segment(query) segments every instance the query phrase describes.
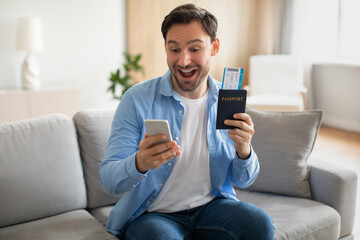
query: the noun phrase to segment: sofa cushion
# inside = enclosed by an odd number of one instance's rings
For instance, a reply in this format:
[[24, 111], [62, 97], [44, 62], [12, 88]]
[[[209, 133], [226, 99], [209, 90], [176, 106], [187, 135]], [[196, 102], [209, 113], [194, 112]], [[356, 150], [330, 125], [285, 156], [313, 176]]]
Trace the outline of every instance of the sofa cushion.
[[88, 206], [90, 209], [112, 204], [116, 203], [120, 197], [120, 195], [116, 196], [111, 195], [106, 192], [101, 185], [99, 179], [99, 171], [100, 165], [103, 159], [108, 140], [110, 135], [111, 125], [115, 110], [84, 110], [75, 114], [73, 118], [78, 132], [78, 137], [81, 153], [87, 186], [88, 202]]
[[1, 148], [0, 155], [0, 227], [50, 216], [72, 210], [86, 207], [86, 192], [75, 127], [73, 121], [64, 115], [56, 114], [48, 116], [13, 122], [0, 124], [0, 144]]
[[298, 112], [272, 112], [250, 109], [246, 110], [251, 116], [255, 126], [255, 133], [252, 140], [252, 144], [260, 162], [260, 172], [256, 180], [248, 189], [250, 190], [268, 192], [293, 196], [310, 198], [309, 175], [309, 166], [307, 160], [313, 148], [321, 121], [323, 112], [319, 110]]
[[113, 239], [116, 240], [117, 238], [106, 231], [102, 224], [95, 219], [85, 210], [77, 210], [73, 211], [50, 217], [34, 221], [2, 228], [0, 230], [0, 239], [23, 240], [27, 239], [46, 240], [52, 239], [53, 240], [69, 240], [73, 239], [80, 240], [94, 240], [105, 239], [109, 240]]
[[115, 205], [109, 205], [111, 206], [106, 206], [93, 209], [89, 210], [90, 214], [96, 218], [97, 220], [105, 226], [106, 226], [108, 218], [114, 206]]
[[286, 240], [290, 239], [305, 240], [315, 239], [338, 240], [340, 233], [340, 217], [336, 210], [324, 204], [311, 200], [302, 198], [255, 192], [247, 191], [236, 189], [237, 197], [241, 201], [251, 203], [261, 208], [272, 218], [275, 229], [275, 240]]

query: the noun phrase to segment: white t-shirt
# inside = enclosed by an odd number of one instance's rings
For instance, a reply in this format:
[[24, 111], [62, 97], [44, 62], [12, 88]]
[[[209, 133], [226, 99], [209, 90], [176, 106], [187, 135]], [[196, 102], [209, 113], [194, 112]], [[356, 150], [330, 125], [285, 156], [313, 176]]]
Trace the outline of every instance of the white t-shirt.
[[184, 114], [181, 131], [180, 147], [181, 155], [175, 161], [174, 167], [169, 177], [159, 195], [153, 203], [148, 209], [149, 212], [162, 212], [166, 213], [184, 210], [200, 206], [205, 204], [212, 200], [215, 196], [211, 194], [212, 190], [210, 175], [209, 156], [209, 151], [207, 141], [207, 122], [208, 120], [206, 107], [208, 92], [204, 96], [198, 99], [188, 99], [182, 96], [178, 95], [184, 108]]

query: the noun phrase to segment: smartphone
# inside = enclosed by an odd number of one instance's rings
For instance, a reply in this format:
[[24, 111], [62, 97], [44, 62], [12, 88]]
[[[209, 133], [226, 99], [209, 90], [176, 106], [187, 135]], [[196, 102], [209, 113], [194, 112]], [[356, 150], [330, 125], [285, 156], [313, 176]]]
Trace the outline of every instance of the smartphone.
[[166, 137], [166, 139], [162, 141], [156, 142], [153, 146], [173, 140], [172, 139], [168, 121], [167, 120], [153, 119], [148, 119], [146, 120], [145, 121], [146, 131], [148, 134], [148, 136], [152, 136], [160, 134], [164, 134]]

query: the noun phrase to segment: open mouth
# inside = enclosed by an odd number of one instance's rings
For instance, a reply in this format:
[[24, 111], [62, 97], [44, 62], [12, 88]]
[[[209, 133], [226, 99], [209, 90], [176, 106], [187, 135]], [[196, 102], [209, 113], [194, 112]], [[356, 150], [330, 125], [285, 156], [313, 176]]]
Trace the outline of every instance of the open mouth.
[[196, 72], [196, 69], [178, 69], [178, 71], [182, 77], [186, 78], [190, 78], [194, 76]]

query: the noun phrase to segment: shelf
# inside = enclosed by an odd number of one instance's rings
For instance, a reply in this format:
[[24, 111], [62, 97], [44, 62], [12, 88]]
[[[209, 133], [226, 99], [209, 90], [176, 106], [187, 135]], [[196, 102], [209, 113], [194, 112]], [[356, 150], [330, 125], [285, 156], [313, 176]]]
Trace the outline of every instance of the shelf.
[[80, 91], [77, 89], [49, 89], [33, 90], [29, 91], [25, 90], [11, 90], [3, 89], [0, 93], [0, 122], [12, 121], [35, 117], [46, 115], [53, 113], [63, 113], [71, 118], [75, 113], [80, 110]]

